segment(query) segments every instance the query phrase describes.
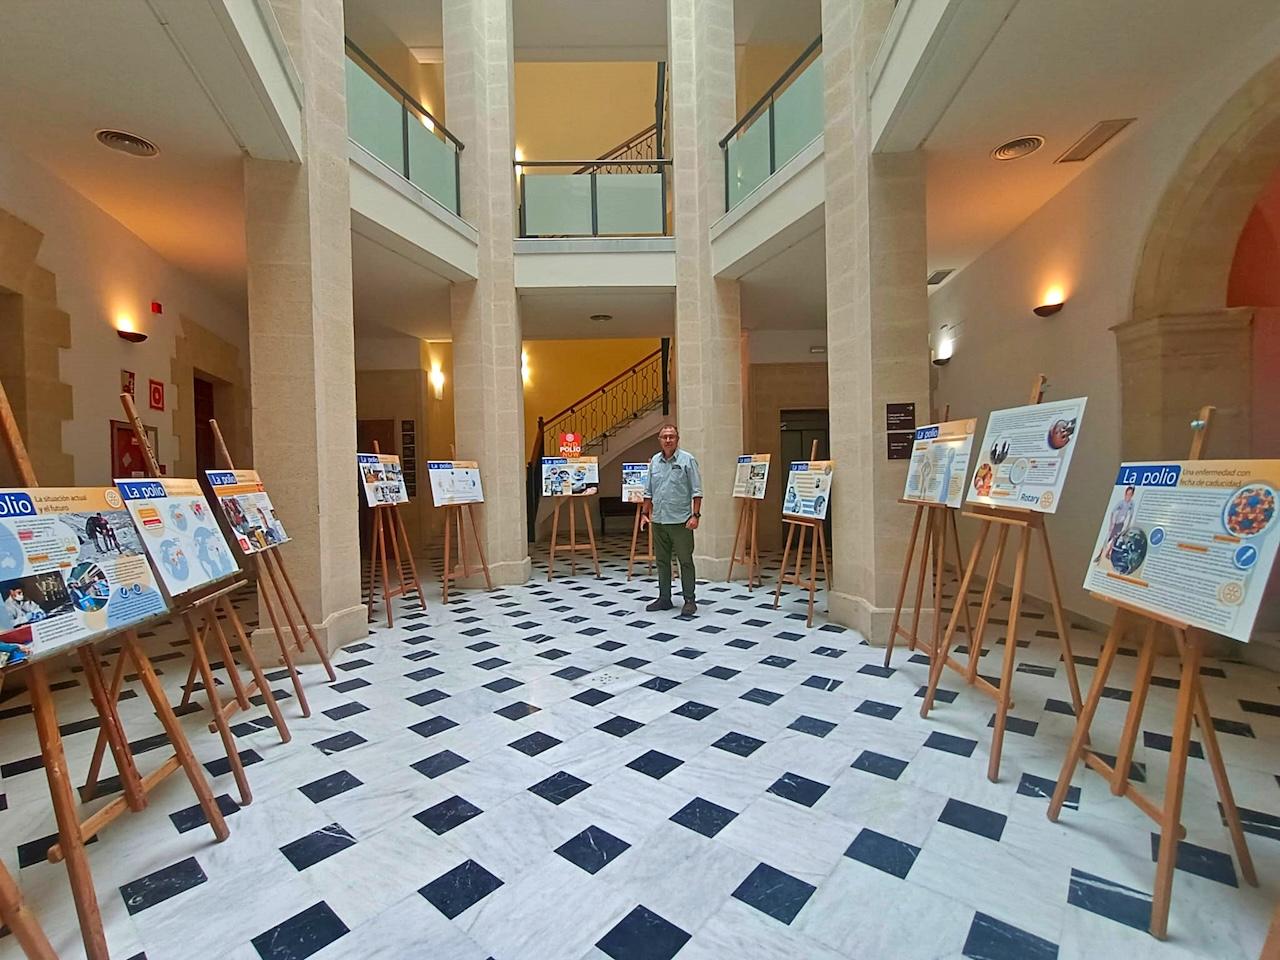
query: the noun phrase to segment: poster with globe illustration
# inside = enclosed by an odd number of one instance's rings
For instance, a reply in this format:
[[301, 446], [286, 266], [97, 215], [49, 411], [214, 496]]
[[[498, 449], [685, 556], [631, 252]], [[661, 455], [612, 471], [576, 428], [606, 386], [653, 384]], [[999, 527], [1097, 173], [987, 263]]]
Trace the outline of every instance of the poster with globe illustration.
[[978, 462], [968, 488], [967, 502], [1053, 514], [1059, 505], [1088, 398], [1074, 398], [993, 411], [989, 416], [983, 441], [978, 450]]
[[0, 490], [0, 667], [37, 659], [167, 613], [167, 603], [157, 586], [135, 526], [115, 488], [46, 488]]
[[238, 566], [211, 506], [195, 479], [158, 478], [142, 480], [116, 480], [117, 488], [140, 534], [143, 545], [170, 596], [175, 597], [226, 578], [237, 572]]
[[1083, 582], [1086, 589], [1113, 600], [1242, 641], [1249, 640], [1280, 541], [1280, 517], [1276, 516], [1280, 485], [1280, 460], [1224, 461], [1122, 463]]

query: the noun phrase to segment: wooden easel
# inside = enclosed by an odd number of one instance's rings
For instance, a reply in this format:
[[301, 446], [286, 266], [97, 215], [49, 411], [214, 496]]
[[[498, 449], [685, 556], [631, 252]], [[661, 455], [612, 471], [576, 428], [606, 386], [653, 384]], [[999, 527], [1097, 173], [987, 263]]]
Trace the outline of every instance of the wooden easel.
[[[1200, 728], [1204, 754], [1209, 762], [1243, 878], [1252, 886], [1259, 886], [1201, 681], [1200, 665], [1203, 654], [1203, 633], [1169, 617], [1132, 607], [1109, 597], [1093, 594], [1098, 599], [1118, 607], [1104, 643], [1087, 700], [1078, 714], [1076, 728], [1046, 815], [1057, 822], [1079, 760], [1110, 781], [1112, 795], [1125, 797], [1159, 825], [1160, 835], [1149, 933], [1159, 939], [1166, 939], [1178, 841], [1185, 836], [1181, 811], [1193, 716]], [[1162, 806], [1139, 791], [1128, 776], [1155, 661], [1157, 627], [1162, 624], [1173, 629], [1182, 663], [1172, 734], [1168, 774]], [[1146, 621], [1132, 694], [1114, 764], [1110, 763], [1088, 745], [1091, 725], [1119, 648], [1125, 615]], [[1214, 408], [1206, 405], [1192, 424], [1193, 436], [1189, 460], [1201, 460]]]
[[[60, 841], [50, 852], [50, 861], [65, 860], [86, 954], [90, 960], [108, 960], [108, 949], [84, 843], [127, 810], [141, 810], [149, 792], [181, 766], [219, 843], [229, 835], [226, 823], [160, 683], [150, 659], [142, 649], [134, 629], [123, 631], [122, 657], [129, 656], [175, 752], [172, 758], [144, 777], [139, 774], [124, 734], [114, 697], [108, 698], [94, 644], [82, 644], [76, 650], [104, 730], [110, 731], [110, 744], [119, 768], [124, 794], [81, 823], [67, 764], [45, 661], [36, 660], [26, 667], [26, 679]], [[30, 958], [54, 957], [39, 935], [38, 926], [25, 908], [15, 884], [7, 874], [0, 881], [0, 918], [12, 929]], [[0, 429], [22, 485], [36, 488], [39, 483], [5, 393], [0, 385]]]
[[5, 866], [0, 862], [0, 920], [10, 929], [29, 960], [57, 960], [57, 956], [36, 917], [23, 900], [20, 890]]
[[[646, 563], [646, 576], [652, 575], [653, 567], [656, 558], [653, 545], [653, 529], [651, 523], [643, 522], [643, 501], [636, 505], [627, 571], [627, 582], [631, 580], [634, 566], [637, 561], [642, 561]], [[647, 535], [647, 547], [645, 554], [637, 554], [640, 533], [643, 528]]]
[[758, 526], [758, 508], [760, 501], [749, 497], [740, 498], [737, 526], [726, 582], [732, 582], [735, 565], [745, 565], [747, 569], [747, 585], [750, 592], [755, 586], [761, 583], [757, 536]]
[[[452, 582], [471, 577], [473, 572], [470, 566], [465, 544], [463, 517], [464, 508], [470, 521], [476, 549], [479, 555], [479, 566], [484, 575], [487, 590], [493, 591], [493, 584], [474, 512], [475, 503], [445, 505], [444, 525], [444, 564], [441, 577], [442, 593], [442, 602], [448, 604], [449, 588]], [[461, 574], [452, 563], [451, 544], [455, 534]]]
[[[368, 567], [368, 621], [373, 621], [373, 603], [380, 581], [382, 590], [382, 599], [389, 628], [393, 626], [394, 617], [391, 601], [394, 597], [416, 593], [422, 610], [426, 610], [426, 601], [421, 586], [408, 537], [396, 503], [371, 506], [373, 526]], [[396, 585], [392, 585], [391, 571], [388, 564], [387, 545], [389, 541], [395, 561], [395, 573]], [[380, 454], [379, 442], [373, 441], [374, 454]]]
[[[587, 498], [582, 496], [556, 496], [554, 510], [548, 562], [548, 583], [553, 579], [557, 553], [569, 553], [570, 575], [576, 575], [576, 560], [578, 552], [590, 552], [596, 577], [601, 576], [594, 535]], [[568, 501], [570, 540], [563, 544], [558, 542], [558, 535], [561, 509]], [[577, 538], [576, 513], [573, 501], [578, 501], [582, 508], [583, 520], [588, 536], [588, 543], [580, 543]]]
[[[812, 628], [813, 622], [816, 587], [816, 565], [821, 562], [823, 583], [829, 588], [830, 583], [826, 558], [825, 524], [824, 520], [784, 516], [783, 520], [788, 526], [778, 581], [773, 604], [774, 609], [778, 608], [783, 584], [789, 583], [808, 588], [808, 607], [807, 626]], [[802, 574], [807, 537], [810, 531], [814, 534], [810, 543], [809, 575], [806, 580]], [[788, 564], [793, 537], [798, 529], [799, 535], [795, 557], [794, 571], [788, 574]], [[810, 461], [817, 459], [818, 442], [815, 438], [811, 446]]]
[[[951, 658], [950, 651], [961, 609], [968, 611], [967, 603], [957, 602], [953, 607], [941, 645], [931, 657], [928, 687], [919, 713], [925, 719], [932, 708], [943, 667], [948, 666], [964, 675], [968, 683], [995, 701], [997, 705], [988, 769], [988, 779], [997, 782], [1008, 713], [1013, 704], [1011, 694], [1017, 651], [1017, 628], [1021, 607], [1026, 568], [1033, 534], [1039, 534], [1047, 565], [1052, 607], [1063, 652], [1063, 660], [1074, 711], [1078, 717], [1081, 707], [1081, 696], [1069, 634], [1043, 513], [1008, 507], [974, 506], [964, 511], [964, 516], [979, 520], [981, 524], [959, 586], [958, 599], [967, 600], [968, 591], [992, 526], [998, 527], [997, 543], [989, 567], [977, 622], [969, 633], [968, 663], [964, 666]], [[1005, 642], [1005, 650], [999, 687], [977, 674], [985, 635], [1010, 529], [1020, 530]], [[1046, 377], [1041, 373], [1034, 381], [1029, 400], [1030, 405], [1042, 402]]]
[[[945, 504], [899, 499], [898, 503], [915, 507], [894, 613], [886, 646], [884, 667], [889, 668], [897, 637], [901, 636], [907, 641], [909, 650], [913, 651], [920, 645], [931, 658], [938, 647], [942, 632], [942, 603], [949, 544], [954, 545], [955, 568], [959, 579], [963, 565], [955, 509]], [[919, 539], [922, 517], [925, 521], [924, 536], [920, 554], [911, 627], [909, 631], [901, 627], [901, 615], [911, 573], [913, 556]], [[927, 642], [917, 636], [927, 569], [932, 563], [934, 612], [932, 638]], [[959, 594], [955, 602], [964, 604], [966, 636], [972, 637], [973, 631], [967, 594]], [[935, 422], [950, 421], [950, 404]]]

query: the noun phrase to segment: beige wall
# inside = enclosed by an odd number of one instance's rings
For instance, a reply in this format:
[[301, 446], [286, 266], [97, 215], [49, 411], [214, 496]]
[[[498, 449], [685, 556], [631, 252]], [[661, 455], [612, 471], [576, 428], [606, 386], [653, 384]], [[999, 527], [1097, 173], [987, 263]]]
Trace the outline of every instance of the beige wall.
[[516, 146], [525, 160], [594, 160], [655, 121], [656, 63], [635, 62], [604, 63], [596, 62], [552, 63], [522, 62], [515, 64]]
[[781, 549], [783, 536], [781, 516], [782, 491], [785, 485], [787, 465], [781, 462], [781, 411], [785, 409], [826, 409], [828, 404], [827, 370], [825, 363], [784, 363], [780, 364], [752, 364], [749, 369], [748, 394], [750, 429], [744, 453], [767, 453], [771, 455], [770, 476], [766, 497], [760, 509], [758, 533], [761, 549]]
[[443, 74], [443, 64], [419, 64], [408, 48], [363, 4], [347, 4], [345, 14], [345, 31], [347, 36], [388, 74], [411, 94], [439, 120], [446, 123]]

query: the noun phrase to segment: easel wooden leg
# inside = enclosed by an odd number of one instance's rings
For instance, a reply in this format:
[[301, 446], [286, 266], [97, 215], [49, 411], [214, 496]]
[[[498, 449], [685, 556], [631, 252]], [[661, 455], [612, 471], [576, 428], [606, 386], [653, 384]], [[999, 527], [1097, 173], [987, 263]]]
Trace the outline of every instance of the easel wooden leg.
[[[259, 576], [259, 594], [261, 607], [266, 610], [282, 659], [289, 673], [304, 718], [310, 717], [310, 708], [288, 646], [288, 642], [282, 629], [269, 591], [269, 578], [265, 580]], [[238, 631], [242, 632], [243, 628], [238, 625]], [[237, 617], [236, 624], [240, 625]]]
[[[638, 503], [633, 522], [633, 526], [627, 570], [627, 582], [631, 581], [641, 525], [642, 511], [642, 507]], [[732, 560], [731, 562], [730, 574], [732, 571]]]
[[1027, 561], [1030, 545], [1031, 529], [1023, 526], [1016, 560], [1013, 586], [997, 710], [988, 766], [988, 779], [992, 782], [998, 782], [1004, 735], [1011, 701], [1011, 694], [1017, 649], [1017, 628]]
[[560, 511], [563, 504], [563, 498], [557, 498], [553, 513], [553, 519], [549, 552], [547, 581], [551, 582], [554, 575], [556, 556], [558, 545], [558, 535]]
[[193, 653], [196, 657], [200, 673], [219, 734], [227, 754], [228, 761], [239, 790], [242, 805], [247, 805], [252, 802], [252, 795], [234, 739], [227, 725], [213, 675], [204, 646], [202, 635], [196, 628], [190, 613], [183, 613], [182, 617], [192, 643]]
[[1114, 774], [1112, 778], [1111, 791], [1114, 796], [1121, 796], [1125, 793], [1130, 768], [1148, 693], [1155, 660], [1155, 639], [1156, 625], [1154, 621], [1148, 624], [1141, 646], [1134, 683], [1123, 729], [1117, 750]]
[[[762, 585], [758, 547], [758, 501], [750, 500], [751, 514], [749, 566], [748, 589], [753, 592], [755, 585]], [[824, 556], [824, 577], [825, 575], [825, 554]]]
[[808, 588], [809, 596], [808, 605], [807, 627], [812, 627], [813, 623], [816, 587], [816, 579], [818, 544], [818, 528], [815, 526], [810, 561]]
[[448, 604], [449, 586], [453, 578], [453, 573], [451, 565], [451, 527], [454, 522], [461, 522], [458, 513], [459, 508], [455, 506], [445, 506], [443, 540], [442, 603]]
[[[958, 584], [963, 574], [963, 560], [955, 509], [947, 508], [951, 538], [955, 548], [956, 580]], [[963, 613], [967, 638], [971, 641], [974, 634], [974, 626], [971, 618], [970, 603], [967, 591], [962, 594], [958, 594], [955, 602], [963, 605]], [[945, 567], [946, 560], [944, 547], [943, 567]]]
[[656, 555], [654, 550], [653, 533], [653, 524], [651, 523], [646, 526], [647, 532], [647, 558], [646, 575], [650, 577], [654, 576], [654, 567], [656, 560]]
[[594, 571], [597, 578], [601, 577], [597, 550], [592, 521], [590, 513], [589, 505], [586, 499], [582, 497], [581, 502], [584, 519], [584, 523], [586, 527]]
[[266, 553], [266, 563], [277, 571], [284, 582], [289, 595], [298, 612], [301, 621], [316, 653], [325, 669], [330, 682], [335, 682], [337, 678], [328, 653], [320, 641], [290, 577], [281, 555], [273, 550]]
[[[725, 582], [732, 582], [734, 567], [740, 558], [739, 549], [742, 543], [743, 533], [747, 523], [747, 510], [749, 501], [743, 500], [739, 503], [739, 508], [735, 531], [735, 536], [731, 552], [729, 567]], [[750, 572], [747, 579], [750, 584]]]
[[1052, 606], [1063, 652], [1063, 659], [1073, 706], [1078, 713], [1081, 705], [1081, 694], [1075, 662], [1071, 646], [1068, 624], [1063, 607], [1052, 552], [1042, 517], [1039, 528], [1045, 554], [1051, 592]]
[[194, 657], [191, 661], [187, 677], [183, 689], [183, 695], [180, 701], [180, 706], [184, 707], [188, 705], [191, 701], [196, 683], [197, 671], [197, 666]]
[[0, 919], [13, 933], [28, 960], [59, 960], [33, 912], [26, 905], [17, 884], [2, 863], [0, 863]]
[[[477, 552], [486, 583], [486, 589], [491, 592], [494, 588], [484, 548], [474, 510], [475, 504], [467, 504], [467, 510], [476, 547]], [[461, 513], [458, 518], [459, 527], [461, 530]]]
[[[958, 604], [954, 608], [943, 636], [941, 650], [935, 650], [931, 657], [928, 687], [920, 709], [920, 716], [926, 719], [932, 707], [943, 668], [948, 658], [959, 614]], [[990, 524], [982, 524], [971, 551], [968, 563], [964, 569], [959, 588], [960, 596], [966, 596], [975, 569], [990, 528]]]
[[893, 616], [890, 625], [883, 664], [886, 669], [889, 667], [894, 649], [910, 574], [911, 565], [919, 532], [921, 517], [924, 511], [924, 507], [916, 506], [909, 538]]
[[385, 556], [385, 543], [389, 538], [395, 563], [396, 578], [397, 588], [393, 588], [390, 592], [384, 592], [384, 596], [389, 628], [393, 626], [393, 611], [391, 602], [392, 596], [403, 595], [406, 591], [402, 576], [402, 563], [399, 543], [397, 537], [394, 515], [395, 508], [391, 507], [385, 513], [386, 532], [384, 534], [384, 585], [390, 583], [390, 569], [385, 566], [387, 560]]
[[824, 585], [824, 589], [829, 591], [831, 587], [830, 577], [827, 566], [827, 547], [825, 537], [825, 528], [824, 524], [820, 522], [815, 527], [817, 535], [819, 565], [822, 572], [822, 578]]
[[[121, 781], [122, 789], [130, 810], [139, 811], [147, 805], [140, 777], [128, 745], [119, 716], [116, 700], [109, 693], [102, 676], [96, 649], [91, 645], [82, 645], [77, 651], [85, 676], [92, 700], [97, 710], [101, 724], [99, 742], [105, 741], [110, 748]], [[97, 774], [94, 770], [84, 789], [91, 797], [97, 785]], [[124, 654], [122, 649], [119, 660], [124, 661]]]
[[238, 666], [218, 620], [217, 607], [212, 607], [206, 615], [208, 624], [215, 637], [219, 651], [223, 659], [224, 667], [232, 686], [235, 700], [241, 710], [248, 711], [251, 706], [245, 686], [239, 672]]
[[[426, 610], [426, 601], [421, 588], [421, 583], [416, 566], [416, 562], [413, 557], [411, 545], [403, 519], [397, 508], [394, 514], [395, 523], [400, 541], [404, 548], [404, 554], [412, 580], [413, 587], [418, 596], [421, 610]], [[463, 556], [465, 566], [466, 560], [464, 551]], [[397, 559], [399, 562], [399, 555], [397, 550]], [[461, 532], [461, 523], [458, 528]]]
[[[105, 729], [99, 729], [86, 780], [80, 792], [82, 802], [86, 802], [94, 798], [100, 781], [101, 766], [108, 746], [108, 737]], [[117, 705], [122, 688], [127, 659], [121, 650], [114, 668], [109, 689], [109, 696], [112, 703]], [[189, 676], [183, 700], [184, 704], [189, 701], [190, 690], [194, 683], [193, 677]], [[194, 672], [194, 660], [191, 668]]]
[[778, 582], [776, 587], [773, 608], [777, 609], [779, 606], [782, 587], [786, 578], [786, 574], [793, 536], [795, 529], [795, 524], [787, 523], [787, 536], [785, 541]]
[[[995, 548], [990, 564], [985, 587], [974, 634], [969, 638], [968, 649], [969, 658], [966, 673], [967, 682], [973, 683], [976, 677], [984, 646], [985, 632], [994, 598], [1003, 559], [1009, 531], [1009, 525], [1000, 524]], [[985, 528], [989, 528], [990, 523], [984, 523], [983, 536], [987, 532]]]
[[570, 545], [569, 549], [570, 555], [570, 573], [571, 577], [576, 576], [576, 558], [579, 546], [576, 536], [576, 512], [573, 499], [568, 502], [568, 507], [570, 526]]
[[[933, 621], [928, 654], [933, 657], [939, 649], [942, 636], [943, 604], [943, 589], [945, 558], [946, 534], [945, 518], [938, 516], [934, 526], [935, 548], [933, 554], [933, 573], [934, 579], [933, 602]], [[912, 641], [916, 639], [913, 634]]]
[[462, 568], [462, 577], [470, 577], [469, 563], [465, 546], [464, 531], [460, 513], [459, 513], [456, 525], [457, 549], [458, 558]]
[[69, 777], [64, 750], [44, 664], [38, 661], [31, 664], [27, 674], [27, 680], [44, 767], [49, 785], [63, 857], [66, 863], [85, 950], [89, 960], [109, 960], [109, 956], [98, 903], [82, 836], [75, 797]]
[[[228, 598], [224, 597], [219, 601], [229, 621], [233, 626], [243, 655], [249, 667], [258, 690], [263, 696], [282, 743], [290, 742], [291, 736], [274, 695], [246, 635], [243, 625]], [[216, 625], [221, 639], [222, 633], [221, 625]], [[291, 672], [295, 677], [297, 673]], [[291, 667], [291, 661], [287, 661]]]

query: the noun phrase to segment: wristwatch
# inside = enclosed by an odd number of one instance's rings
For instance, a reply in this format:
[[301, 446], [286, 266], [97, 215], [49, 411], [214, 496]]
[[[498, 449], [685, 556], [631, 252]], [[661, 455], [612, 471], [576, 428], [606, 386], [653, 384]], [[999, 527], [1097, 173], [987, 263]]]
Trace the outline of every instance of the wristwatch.
[[701, 514], [699, 512], [695, 512], [691, 514], [694, 519], [700, 519]]

